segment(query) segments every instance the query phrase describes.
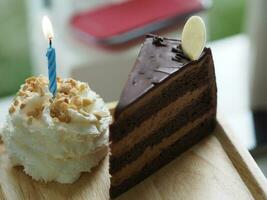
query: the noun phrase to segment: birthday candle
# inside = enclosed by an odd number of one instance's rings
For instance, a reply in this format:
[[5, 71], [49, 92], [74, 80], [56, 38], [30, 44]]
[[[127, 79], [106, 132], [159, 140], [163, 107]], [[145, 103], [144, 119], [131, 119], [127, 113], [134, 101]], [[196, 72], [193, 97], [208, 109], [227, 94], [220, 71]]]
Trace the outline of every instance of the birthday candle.
[[45, 36], [49, 41], [49, 47], [48, 47], [46, 55], [48, 59], [49, 85], [49, 89], [51, 93], [55, 96], [57, 91], [56, 71], [56, 57], [55, 50], [52, 46], [52, 40], [54, 36], [53, 32], [52, 25], [48, 17], [44, 16], [43, 19], [43, 32]]
[[55, 50], [52, 46], [52, 43], [50, 39], [49, 46], [49, 47], [47, 51], [46, 55], [48, 59], [48, 63], [49, 79], [49, 89], [50, 91], [55, 97], [57, 89], [56, 74], [56, 57]]

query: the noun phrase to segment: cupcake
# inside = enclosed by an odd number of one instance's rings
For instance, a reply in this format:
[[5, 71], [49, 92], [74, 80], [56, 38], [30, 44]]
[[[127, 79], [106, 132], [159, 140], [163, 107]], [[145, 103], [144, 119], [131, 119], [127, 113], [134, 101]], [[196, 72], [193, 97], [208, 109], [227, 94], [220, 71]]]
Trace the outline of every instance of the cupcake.
[[23, 166], [25, 173], [29, 175], [35, 180], [48, 181], [55, 181], [61, 183], [72, 183], [79, 178], [81, 172], [88, 172], [104, 158], [108, 150], [108, 145], [109, 125], [112, 119], [109, 111], [101, 97], [93, 91], [90, 88], [86, 83], [70, 79], [57, 79], [58, 91], [54, 98], [48, 88], [48, 81], [46, 77], [40, 76], [28, 78], [17, 93], [10, 107], [6, 122], [3, 128], [2, 135], [6, 150], [10, 158], [11, 162], [14, 166], [18, 165]]

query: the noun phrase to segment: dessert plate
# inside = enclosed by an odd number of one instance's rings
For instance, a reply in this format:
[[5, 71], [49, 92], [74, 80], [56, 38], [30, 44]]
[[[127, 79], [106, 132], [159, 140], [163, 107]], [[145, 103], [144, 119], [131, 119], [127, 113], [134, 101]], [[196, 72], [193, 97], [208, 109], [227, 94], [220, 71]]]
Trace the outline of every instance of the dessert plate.
[[[121, 200], [131, 200], [138, 199], [147, 200], [154, 199], [158, 200], [175, 199], [236, 199], [267, 199], [266, 179], [246, 149], [238, 144], [228, 132], [227, 135], [218, 123], [216, 130], [209, 136], [154, 174], [116, 199]], [[21, 167], [12, 168], [10, 164], [3, 145], [0, 145], [0, 199], [12, 200], [17, 199], [26, 200], [30, 199], [47, 200], [61, 200], [69, 199], [82, 200], [89, 199], [102, 200], [109, 199], [108, 193], [109, 187], [108, 156], [101, 162], [99, 166], [93, 169], [92, 173], [85, 173], [73, 184], [62, 184], [51, 182], [46, 184], [32, 180], [29, 176], [24, 173]]]

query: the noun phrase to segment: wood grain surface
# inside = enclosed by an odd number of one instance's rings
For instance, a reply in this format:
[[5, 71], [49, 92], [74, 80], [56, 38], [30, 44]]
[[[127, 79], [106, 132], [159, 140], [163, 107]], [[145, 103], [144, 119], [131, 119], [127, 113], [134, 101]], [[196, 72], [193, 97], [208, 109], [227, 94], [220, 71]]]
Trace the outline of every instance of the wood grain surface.
[[[244, 199], [267, 199], [266, 181], [263, 175], [250, 155], [244, 148], [237, 143], [235, 144], [229, 136], [218, 126], [213, 134], [206, 138], [144, 181], [119, 197], [118, 200], [133, 200], [138, 199], [142, 200], [201, 199], [225, 199], [229, 200]], [[24, 173], [22, 167], [12, 168], [2, 145], [1, 147], [0, 164], [0, 199], [15, 200], [55, 200], [71, 199], [80, 200], [104, 200], [109, 199], [108, 194], [109, 183], [108, 164], [108, 155], [92, 173], [85, 173], [74, 184], [66, 185], [52, 182], [47, 184], [35, 181]]]

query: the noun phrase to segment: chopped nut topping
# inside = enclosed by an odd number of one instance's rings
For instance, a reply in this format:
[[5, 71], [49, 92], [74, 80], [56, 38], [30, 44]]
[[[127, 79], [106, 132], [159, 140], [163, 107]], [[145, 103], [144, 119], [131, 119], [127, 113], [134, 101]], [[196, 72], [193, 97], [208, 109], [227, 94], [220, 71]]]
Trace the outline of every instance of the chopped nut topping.
[[74, 79], [70, 79], [67, 81], [65, 82], [69, 82], [74, 88], [77, 84], [77, 83]]
[[82, 104], [83, 107], [89, 106], [92, 102], [91, 100], [87, 98], [88, 99], [83, 99]]
[[26, 91], [28, 87], [27, 85], [24, 85], [22, 88], [23, 91]]
[[39, 118], [40, 117], [43, 110], [43, 107], [37, 107], [39, 108], [35, 108], [35, 110], [31, 111], [30, 111], [26, 114], [30, 117]]
[[26, 96], [26, 93], [22, 91], [19, 91], [18, 94], [18, 96]]
[[27, 78], [25, 82], [28, 83], [30, 83], [36, 80], [36, 77], [32, 76], [32, 77]]
[[88, 87], [86, 84], [82, 83], [80, 86], [79, 90], [82, 92], [84, 90]]
[[78, 110], [77, 106], [76, 106], [72, 104], [70, 104], [69, 107], [70, 108], [74, 110]]
[[48, 80], [44, 77], [31, 77], [27, 79], [26, 79], [25, 83], [22, 87], [18, 93], [18, 96], [22, 97], [26, 97], [30, 96], [26, 93], [29, 92], [33, 92], [38, 93], [41, 95], [39, 96], [44, 96], [44, 94], [43, 87], [47, 85], [48, 84]]
[[76, 97], [73, 97], [71, 101], [72, 101], [74, 105], [78, 106], [76, 107], [81, 107], [82, 105], [82, 101], [80, 97], [78, 96], [74, 96]]
[[100, 111], [99, 111], [92, 113], [96, 116], [101, 118], [102, 117], [107, 117], [108, 115], [108, 113]]
[[63, 83], [63, 79], [59, 77], [57, 77], [57, 82], [59, 83]]
[[62, 115], [58, 116], [58, 118], [61, 122], [70, 123], [71, 121], [71, 117], [67, 115]]
[[15, 110], [16, 110], [14, 106], [11, 106], [9, 109], [9, 113], [11, 114], [15, 112]]
[[17, 106], [18, 106], [19, 102], [17, 99], [14, 101], [14, 105]]
[[52, 118], [57, 118], [60, 120], [58, 121], [69, 123], [71, 119], [68, 114], [68, 109], [72, 109], [79, 112], [81, 114], [85, 116], [88, 116], [89, 114], [86, 110], [90, 104], [94, 103], [91, 99], [87, 98], [83, 98], [80, 96], [83, 91], [88, 88], [88, 85], [84, 83], [79, 83], [73, 79], [69, 79], [65, 81], [60, 79], [61, 83], [58, 87], [58, 92], [56, 96], [53, 100], [51, 104], [51, 108], [50, 113]]
[[72, 88], [70, 91], [71, 96], [72, 95], [76, 95], [78, 92], [79, 91], [75, 88]]
[[[68, 123], [72, 120], [68, 114], [67, 110], [68, 108], [79, 111], [80, 113], [80, 110], [83, 106], [83, 99], [79, 96], [78, 91], [78, 87], [77, 89], [78, 84], [75, 80], [71, 79], [69, 79], [61, 84], [59, 88], [59, 91], [51, 106], [51, 115], [53, 118], [57, 118], [62, 122]], [[87, 115], [89, 113], [83, 112], [84, 115]]]
[[32, 86], [30, 86], [29, 88], [28, 86], [28, 91], [33, 92], [34, 90]]
[[68, 84], [64, 84], [66, 85], [62, 85], [59, 90], [59, 92], [66, 93], [64, 94], [69, 94], [70, 90], [71, 90], [71, 86]]
[[27, 104], [23, 103], [20, 105], [20, 109], [23, 109], [26, 105]]
[[65, 110], [66, 112], [68, 108], [68, 104], [66, 102], [62, 102], [60, 105], [60, 109], [64, 112]]
[[64, 102], [68, 104], [69, 103], [69, 99], [65, 98], [64, 101]]
[[[72, 109], [76, 111], [85, 116], [89, 116], [89, 112], [90, 106], [93, 102], [93, 100], [89, 98], [82, 97], [85, 90], [90, 88], [86, 83], [82, 83], [75, 80], [71, 79], [64, 80], [58, 77], [57, 76], [58, 90], [56, 96], [53, 98], [49, 99], [50, 107], [50, 114], [53, 119], [61, 122], [70, 123], [71, 119], [68, 112], [68, 109]], [[48, 86], [49, 80], [45, 77], [29, 77], [19, 91], [16, 98], [13, 103], [13, 106], [9, 110], [10, 114], [11, 113], [15, 112], [15, 106], [17, 106], [21, 109], [25, 108], [27, 101], [27, 97], [31, 96], [33, 93], [37, 93], [41, 97], [46, 95], [45, 90]], [[24, 109], [28, 112], [26, 113], [29, 117], [28, 124], [31, 124], [34, 118], [38, 119], [42, 114], [45, 105], [42, 105], [30, 111]]]
[[79, 109], [79, 113], [85, 116], [89, 116], [89, 113], [82, 109], [80, 111]]

